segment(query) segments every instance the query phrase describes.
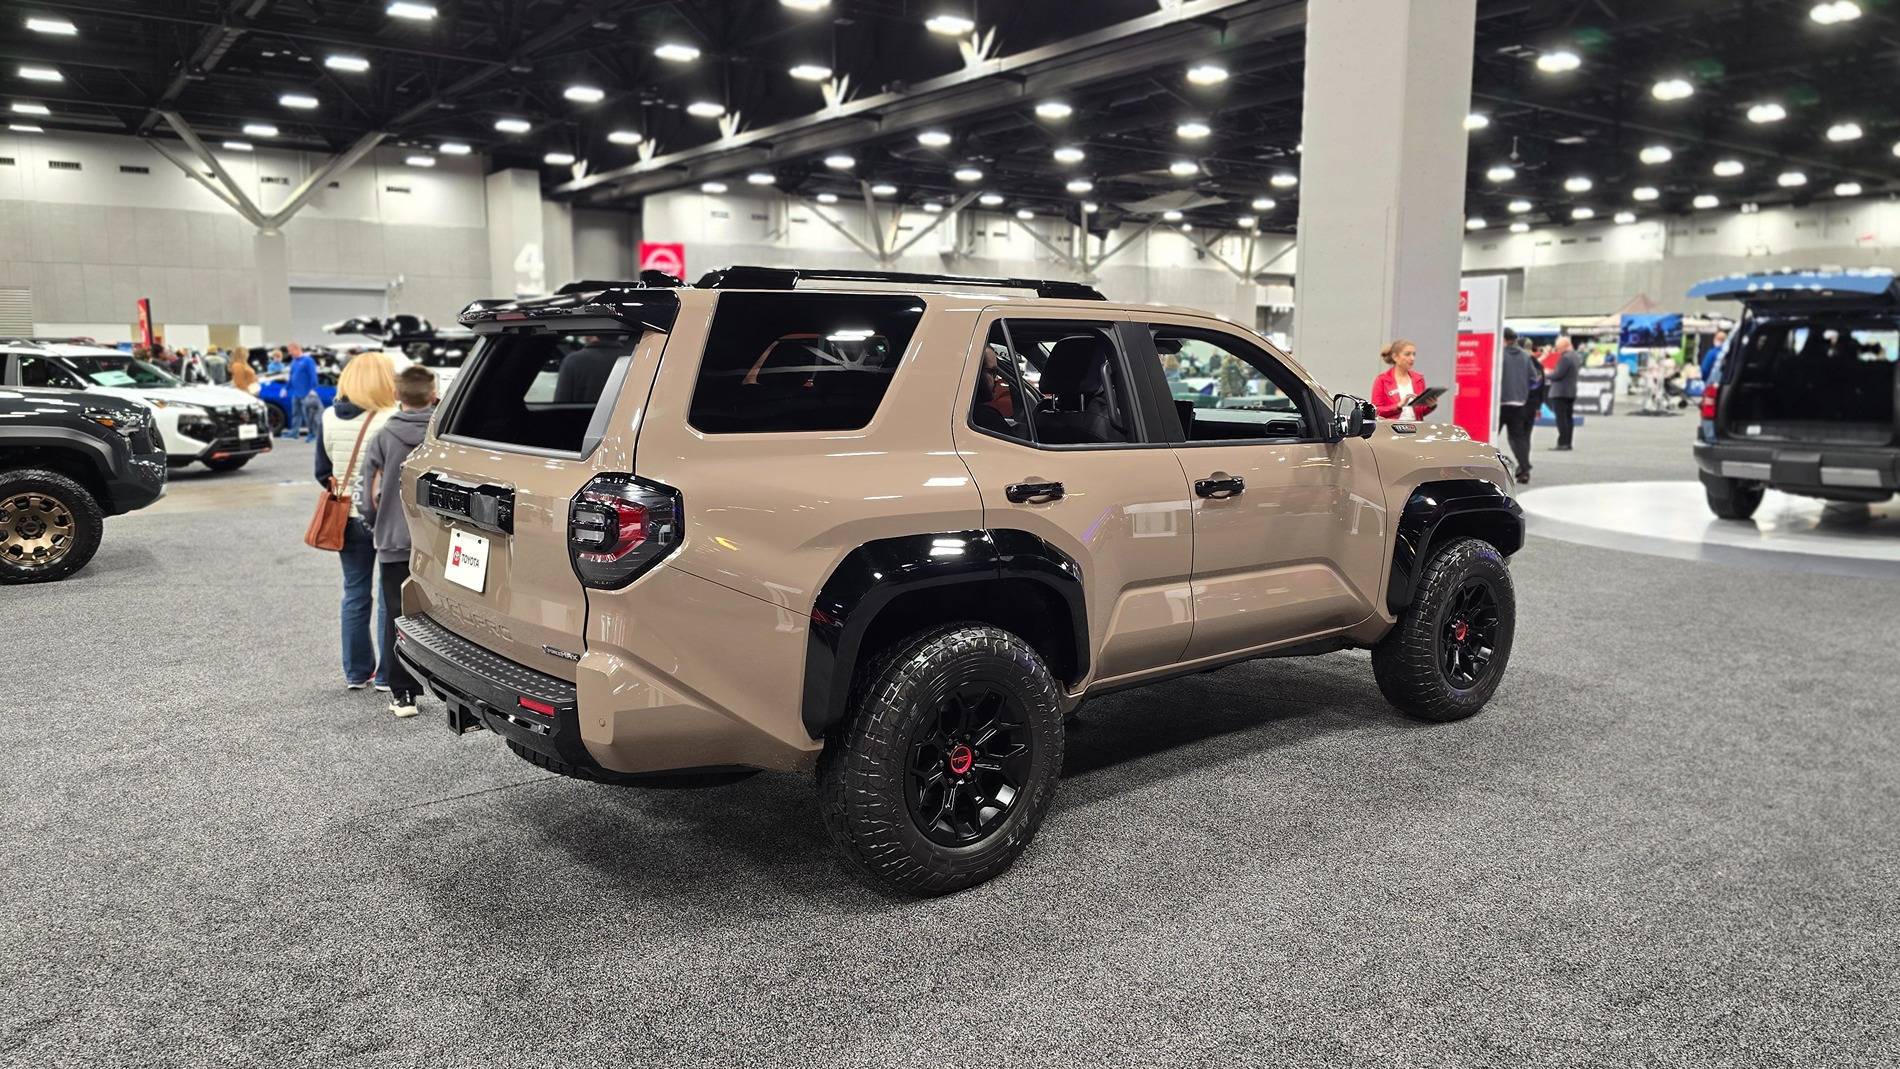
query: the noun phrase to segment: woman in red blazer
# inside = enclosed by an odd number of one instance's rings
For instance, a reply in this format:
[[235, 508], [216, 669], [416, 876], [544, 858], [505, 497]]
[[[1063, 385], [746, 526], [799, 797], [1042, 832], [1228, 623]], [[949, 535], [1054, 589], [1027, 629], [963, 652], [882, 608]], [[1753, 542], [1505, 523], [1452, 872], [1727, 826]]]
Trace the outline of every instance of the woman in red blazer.
[[1409, 341], [1398, 339], [1382, 349], [1381, 357], [1390, 368], [1373, 379], [1371, 399], [1379, 418], [1389, 420], [1414, 420], [1423, 418], [1433, 410], [1434, 404], [1413, 405], [1412, 400], [1426, 390], [1426, 382], [1421, 375], [1412, 370], [1416, 357], [1416, 346]]

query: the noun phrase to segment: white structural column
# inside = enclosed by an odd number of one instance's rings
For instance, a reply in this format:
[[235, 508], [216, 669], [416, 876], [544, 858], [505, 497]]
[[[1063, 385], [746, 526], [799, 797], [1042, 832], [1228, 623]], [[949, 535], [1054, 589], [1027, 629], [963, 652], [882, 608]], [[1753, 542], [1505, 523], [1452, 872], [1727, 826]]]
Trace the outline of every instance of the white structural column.
[[[1453, 385], [1468, 137], [1462, 123], [1470, 107], [1476, 0], [1309, 0], [1294, 345], [1297, 358], [1334, 392], [1365, 396], [1382, 365], [1377, 354], [1387, 341], [1402, 336], [1418, 345], [1418, 371], [1433, 385]], [[1435, 418], [1449, 419], [1449, 402]]]
[[257, 322], [268, 344], [279, 344], [292, 339], [293, 323], [289, 278], [289, 260], [286, 237], [280, 229], [262, 229], [253, 234], [254, 266], [252, 281], [256, 295], [256, 310]]
[[491, 290], [490, 297], [503, 298], [541, 294], [566, 280], [553, 281], [548, 274], [540, 177], [536, 170], [511, 169], [489, 174], [486, 179], [486, 209], [489, 238]]

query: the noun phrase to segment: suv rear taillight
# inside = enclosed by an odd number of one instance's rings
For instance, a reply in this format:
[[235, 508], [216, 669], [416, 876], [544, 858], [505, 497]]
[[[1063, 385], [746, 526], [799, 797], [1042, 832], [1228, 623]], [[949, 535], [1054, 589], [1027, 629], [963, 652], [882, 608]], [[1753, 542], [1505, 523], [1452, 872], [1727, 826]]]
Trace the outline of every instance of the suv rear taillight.
[[1705, 388], [1701, 398], [1700, 411], [1700, 418], [1706, 420], [1712, 420], [1716, 418], [1717, 395], [1720, 388], [1718, 384], [1708, 384]]
[[586, 587], [608, 589], [623, 587], [677, 548], [682, 539], [683, 504], [679, 492], [669, 487], [627, 475], [601, 475], [590, 481], [572, 501], [568, 529], [570, 557], [577, 576]]

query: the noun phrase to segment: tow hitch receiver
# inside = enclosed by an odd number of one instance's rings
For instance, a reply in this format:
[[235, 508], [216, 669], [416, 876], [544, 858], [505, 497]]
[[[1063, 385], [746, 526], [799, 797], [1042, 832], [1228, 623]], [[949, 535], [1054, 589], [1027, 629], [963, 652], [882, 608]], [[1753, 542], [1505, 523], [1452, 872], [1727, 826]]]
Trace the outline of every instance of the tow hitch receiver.
[[453, 697], [449, 697], [445, 700], [447, 725], [452, 734], [461, 735], [485, 730], [485, 725], [481, 718], [470, 705]]

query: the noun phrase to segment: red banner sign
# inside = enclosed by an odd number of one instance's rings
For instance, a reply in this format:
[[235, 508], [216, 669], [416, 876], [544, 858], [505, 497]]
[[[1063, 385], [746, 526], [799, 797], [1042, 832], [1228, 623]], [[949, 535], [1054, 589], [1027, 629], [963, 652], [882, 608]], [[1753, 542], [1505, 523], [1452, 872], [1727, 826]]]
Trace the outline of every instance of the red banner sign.
[[643, 272], [651, 270], [658, 271], [681, 280], [687, 279], [684, 243], [663, 243], [642, 241], [639, 248], [639, 270]]
[[154, 345], [155, 339], [152, 322], [150, 298], [139, 298], [136, 303], [137, 313], [137, 325], [140, 344], [149, 351]]

